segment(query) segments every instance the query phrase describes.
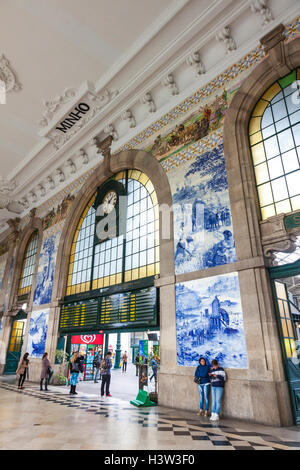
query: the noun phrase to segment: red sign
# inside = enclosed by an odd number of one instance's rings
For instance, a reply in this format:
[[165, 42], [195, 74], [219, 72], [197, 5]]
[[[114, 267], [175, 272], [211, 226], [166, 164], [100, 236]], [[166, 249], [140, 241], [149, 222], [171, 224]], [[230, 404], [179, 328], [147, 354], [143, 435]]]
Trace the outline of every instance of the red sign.
[[72, 344], [88, 344], [103, 345], [103, 339], [104, 335], [102, 334], [86, 334], [84, 335], [80, 335], [72, 336]]

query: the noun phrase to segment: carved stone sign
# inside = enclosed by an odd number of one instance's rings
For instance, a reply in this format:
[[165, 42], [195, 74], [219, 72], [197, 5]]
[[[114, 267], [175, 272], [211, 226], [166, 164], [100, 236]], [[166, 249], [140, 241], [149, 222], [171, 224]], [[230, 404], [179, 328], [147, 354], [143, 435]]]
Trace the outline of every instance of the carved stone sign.
[[47, 102], [46, 110], [43, 115], [43, 119], [39, 122], [40, 129], [39, 134], [51, 140], [56, 151], [61, 147], [79, 131], [99, 112], [117, 96], [118, 90], [110, 91], [106, 89], [100, 94], [96, 93], [92, 84], [88, 82], [84, 82], [78, 90], [66, 90], [63, 97], [57, 97]]
[[285, 217], [284, 222], [286, 230], [287, 229], [300, 228], [300, 212], [299, 212], [292, 214]]

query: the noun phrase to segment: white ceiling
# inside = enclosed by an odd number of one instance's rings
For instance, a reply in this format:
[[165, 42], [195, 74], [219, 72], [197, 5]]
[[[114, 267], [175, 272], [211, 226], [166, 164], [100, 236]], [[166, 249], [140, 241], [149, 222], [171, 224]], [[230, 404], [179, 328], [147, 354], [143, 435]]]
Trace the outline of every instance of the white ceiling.
[[22, 86], [22, 91], [8, 94], [6, 106], [0, 106], [0, 145], [1, 175], [6, 178], [14, 168], [39, 141], [37, 123], [41, 116], [43, 108], [43, 101], [61, 94], [64, 89], [70, 87], [78, 87], [85, 79], [95, 82], [108, 71], [110, 67], [118, 61], [165, 9], [175, 5], [174, 0], [90, 0], [84, 1], [78, 0], [0, 0], [0, 54], [4, 53]]
[[[259, 39], [281, 22], [286, 24], [300, 14], [300, 0], [189, 0], [0, 0], [0, 61], [2, 53], [7, 58], [21, 90], [8, 92], [5, 105], [0, 104], [0, 233], [7, 228], [6, 219], [26, 214], [30, 209], [47, 200], [69, 183], [95, 165], [99, 159], [95, 152], [89, 153], [88, 163], [83, 163], [77, 152], [88, 147], [93, 137], [104, 138], [106, 125], [113, 124], [119, 139], [113, 143], [113, 150], [120, 148], [124, 143], [225, 69], [239, 60], [260, 43]], [[85, 87], [102, 97], [107, 89], [117, 95], [66, 143], [59, 149], [55, 148], [46, 131], [42, 133], [38, 125], [45, 111], [45, 101], [62, 96], [67, 89], [76, 89], [78, 94]], [[196, 75], [194, 66], [187, 65], [187, 58], [198, 50], [206, 73]], [[215, 36], [227, 25], [236, 48], [228, 52], [225, 41], [218, 41]], [[162, 84], [163, 79], [171, 72], [178, 92], [173, 95], [171, 89]], [[141, 98], [150, 91], [156, 111], [152, 113]], [[129, 109], [134, 119], [134, 126], [122, 118], [122, 113]], [[67, 114], [74, 108], [75, 99], [66, 104]], [[63, 119], [58, 113], [51, 123], [55, 125]], [[67, 162], [71, 157], [74, 167]]]

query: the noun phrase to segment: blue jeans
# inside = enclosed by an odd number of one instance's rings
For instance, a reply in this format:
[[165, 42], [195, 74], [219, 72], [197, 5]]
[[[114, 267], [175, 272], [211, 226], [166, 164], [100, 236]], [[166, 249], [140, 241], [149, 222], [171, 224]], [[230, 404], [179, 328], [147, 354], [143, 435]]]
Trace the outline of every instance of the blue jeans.
[[203, 408], [204, 401], [205, 399], [205, 411], [208, 411], [209, 409], [209, 394], [210, 384], [204, 385], [206, 384], [199, 384], [198, 387], [198, 391], [200, 399], [200, 410], [204, 409]]
[[222, 387], [213, 387], [212, 385], [212, 407], [211, 412], [219, 415], [220, 414], [221, 404], [221, 399], [223, 394], [224, 388]]

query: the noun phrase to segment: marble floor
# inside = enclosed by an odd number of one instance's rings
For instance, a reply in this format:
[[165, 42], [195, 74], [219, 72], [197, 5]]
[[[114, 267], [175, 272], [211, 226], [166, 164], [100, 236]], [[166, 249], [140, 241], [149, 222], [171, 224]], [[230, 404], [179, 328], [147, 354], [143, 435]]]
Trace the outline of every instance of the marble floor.
[[25, 390], [18, 390], [16, 385], [10, 381], [0, 379], [0, 450], [72, 450], [76, 449], [89, 450], [101, 449], [110, 450], [123, 449], [182, 450], [279, 450], [300, 449], [300, 427], [284, 428], [277, 428], [251, 424], [222, 418], [219, 423], [211, 423], [207, 418], [201, 418], [190, 412], [169, 409], [161, 406], [146, 408], [137, 408], [130, 405], [129, 401], [114, 397], [101, 399], [98, 393], [88, 393], [82, 390], [74, 397], [69, 395], [65, 387], [49, 386], [49, 392], [41, 392], [36, 384], [25, 382]]

